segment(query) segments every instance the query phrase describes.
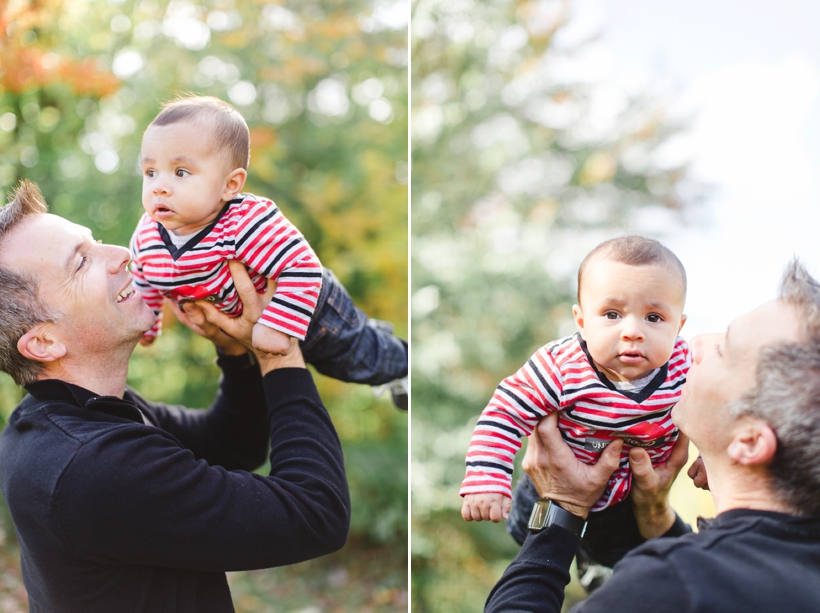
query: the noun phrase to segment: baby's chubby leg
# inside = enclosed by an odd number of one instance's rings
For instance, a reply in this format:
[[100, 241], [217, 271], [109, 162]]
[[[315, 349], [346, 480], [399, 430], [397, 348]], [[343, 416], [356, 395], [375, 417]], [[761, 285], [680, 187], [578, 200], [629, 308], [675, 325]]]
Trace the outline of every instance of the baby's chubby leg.
[[491, 493], [484, 494], [469, 494], [464, 496], [461, 514], [466, 521], [484, 521], [488, 520], [497, 523], [508, 516], [511, 506], [511, 499], [503, 494]]
[[291, 337], [287, 334], [278, 330], [271, 328], [260, 323], [256, 323], [253, 327], [252, 332], [252, 343], [255, 349], [275, 355], [287, 355], [291, 346]]

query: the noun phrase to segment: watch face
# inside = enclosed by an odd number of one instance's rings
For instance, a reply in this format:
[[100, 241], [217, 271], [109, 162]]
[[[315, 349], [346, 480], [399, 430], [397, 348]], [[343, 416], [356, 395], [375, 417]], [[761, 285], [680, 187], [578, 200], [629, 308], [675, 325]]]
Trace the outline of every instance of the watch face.
[[548, 516], [548, 513], [550, 502], [546, 500], [537, 500], [534, 504], [528, 524], [528, 529], [537, 531], [541, 530], [545, 527]]

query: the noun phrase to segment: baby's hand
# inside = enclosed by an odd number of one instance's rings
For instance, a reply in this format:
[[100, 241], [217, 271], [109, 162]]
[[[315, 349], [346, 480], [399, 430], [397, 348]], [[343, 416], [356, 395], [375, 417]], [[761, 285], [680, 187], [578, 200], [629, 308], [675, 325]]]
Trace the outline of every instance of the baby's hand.
[[253, 327], [252, 332], [252, 342], [253, 346], [256, 350], [269, 353], [275, 355], [287, 355], [290, 350], [292, 337], [280, 331], [266, 326], [260, 323], [256, 323]]
[[511, 507], [512, 502], [510, 498], [501, 494], [496, 494], [472, 494], [464, 496], [461, 513], [463, 518], [467, 521], [477, 521], [488, 520], [496, 523], [508, 517]]

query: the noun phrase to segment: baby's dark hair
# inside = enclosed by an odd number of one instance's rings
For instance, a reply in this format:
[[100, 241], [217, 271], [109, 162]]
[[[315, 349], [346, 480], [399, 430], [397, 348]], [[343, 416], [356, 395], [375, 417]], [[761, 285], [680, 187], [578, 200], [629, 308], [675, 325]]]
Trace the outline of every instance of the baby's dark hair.
[[163, 126], [185, 121], [194, 121], [199, 127], [212, 131], [216, 149], [224, 152], [232, 168], [242, 168], [247, 170], [250, 156], [250, 138], [248, 126], [240, 113], [229, 104], [217, 98], [209, 96], [188, 96], [177, 98], [165, 104], [160, 112], [149, 125]]
[[641, 266], [657, 264], [667, 266], [670, 270], [679, 273], [682, 285], [682, 295], [685, 300], [687, 288], [686, 272], [681, 262], [673, 252], [656, 240], [635, 235], [629, 235], [608, 240], [601, 243], [586, 256], [579, 267], [577, 299], [579, 305], [584, 270], [589, 263], [596, 259], [604, 259], [632, 266]]

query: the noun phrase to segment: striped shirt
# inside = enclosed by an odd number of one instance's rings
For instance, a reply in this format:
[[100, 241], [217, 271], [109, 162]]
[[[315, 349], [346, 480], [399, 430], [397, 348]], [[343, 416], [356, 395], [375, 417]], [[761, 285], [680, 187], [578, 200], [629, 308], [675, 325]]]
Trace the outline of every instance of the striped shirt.
[[276, 292], [259, 318], [259, 323], [299, 339], [304, 339], [320, 293], [322, 274], [322, 265], [306, 240], [294, 225], [285, 218], [272, 201], [247, 194], [240, 194], [238, 198], [227, 202], [217, 219], [179, 248], [175, 247], [167, 230], [147, 215], [143, 215], [131, 240], [133, 283], [156, 314], [156, 322], [146, 336], [155, 338], [160, 332], [162, 307], [167, 297], [177, 302], [205, 299], [228, 315], [237, 316], [242, 313], [242, 304], [234, 287], [227, 263], [231, 260], [240, 260], [249, 268], [256, 290], [263, 294], [268, 278], [277, 282]]
[[521, 446], [521, 437], [530, 435], [541, 417], [559, 410], [558, 424], [563, 438], [571, 447], [578, 458], [587, 463], [594, 463], [607, 443], [617, 437], [625, 440], [619, 466], [609, 480], [603, 494], [591, 510], [598, 511], [625, 499], [631, 488], [631, 473], [628, 463], [628, 450], [636, 445], [646, 449], [654, 465], [662, 463], [668, 458], [678, 433], [671, 419], [671, 409], [678, 400], [691, 360], [687, 342], [679, 336], [669, 360], [643, 389], [635, 392], [621, 391], [594, 368], [580, 334], [547, 343], [538, 350], [518, 372], [502, 381], [478, 420], [467, 454], [467, 471], [459, 494], [500, 493], [510, 497], [514, 455]]

